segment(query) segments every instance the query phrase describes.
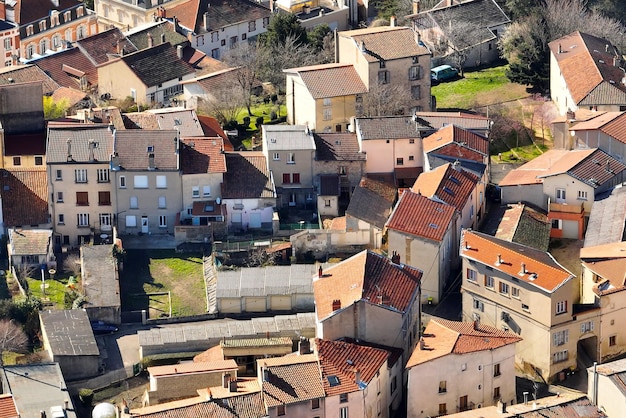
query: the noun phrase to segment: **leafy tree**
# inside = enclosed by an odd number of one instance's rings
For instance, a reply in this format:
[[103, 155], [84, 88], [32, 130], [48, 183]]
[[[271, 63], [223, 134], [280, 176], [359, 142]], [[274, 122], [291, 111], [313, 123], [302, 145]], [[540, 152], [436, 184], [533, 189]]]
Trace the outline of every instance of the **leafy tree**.
[[69, 102], [65, 99], [58, 101], [54, 101], [51, 96], [44, 96], [43, 99], [44, 116], [45, 120], [50, 120], [59, 118], [65, 116], [65, 112], [69, 109]]
[[294, 39], [296, 44], [307, 44], [308, 40], [306, 30], [303, 28], [295, 15], [290, 13], [279, 13], [273, 15], [271, 18], [266, 32], [260, 35], [260, 41], [266, 45], [274, 46], [285, 43], [288, 38]]
[[330, 28], [327, 24], [322, 24], [317, 26], [311, 31], [307, 35], [307, 42], [313, 49], [317, 53], [324, 49], [324, 43], [325, 39], [328, 35], [332, 36], [332, 32]]

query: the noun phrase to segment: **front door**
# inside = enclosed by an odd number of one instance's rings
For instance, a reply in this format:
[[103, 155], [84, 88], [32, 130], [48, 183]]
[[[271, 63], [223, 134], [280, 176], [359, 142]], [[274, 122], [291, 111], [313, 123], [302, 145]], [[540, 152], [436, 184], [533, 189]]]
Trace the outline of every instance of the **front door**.
[[468, 410], [468, 396], [466, 395], [459, 398], [459, 405], [460, 411], [464, 411]]
[[141, 221], [141, 232], [147, 234], [149, 231], [149, 224], [148, 217], [146, 216], [142, 216]]
[[556, 191], [556, 202], [559, 203], [565, 203], [566, 199], [566, 190], [561, 188], [557, 188]]

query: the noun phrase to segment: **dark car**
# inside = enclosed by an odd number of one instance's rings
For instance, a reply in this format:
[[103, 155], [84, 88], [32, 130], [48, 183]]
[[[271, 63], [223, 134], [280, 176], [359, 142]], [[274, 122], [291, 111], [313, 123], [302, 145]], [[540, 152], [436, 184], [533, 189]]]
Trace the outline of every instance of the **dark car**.
[[501, 201], [501, 191], [500, 187], [494, 184], [490, 183], [487, 185], [486, 194], [487, 200], [494, 203], [500, 203]]
[[93, 321], [92, 320], [91, 325], [93, 332], [97, 335], [101, 335], [113, 333], [118, 331], [118, 327], [112, 324], [105, 323], [104, 321]]

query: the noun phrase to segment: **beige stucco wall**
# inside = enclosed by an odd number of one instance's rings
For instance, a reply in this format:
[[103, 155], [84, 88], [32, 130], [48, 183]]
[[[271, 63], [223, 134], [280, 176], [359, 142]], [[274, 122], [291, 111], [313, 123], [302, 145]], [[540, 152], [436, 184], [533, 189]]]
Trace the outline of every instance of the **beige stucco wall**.
[[[206, 173], [204, 174], [188, 174], [182, 175], [182, 200], [183, 208], [191, 208], [194, 201], [213, 200], [219, 197], [221, 198], [221, 184], [223, 180], [223, 173]], [[193, 197], [192, 192], [194, 186], [199, 187], [200, 193], [199, 197], [195, 198]], [[203, 196], [203, 186], [210, 186], [210, 196]]]
[[141, 105], [146, 104], [147, 100], [146, 96], [148, 87], [132, 72], [124, 62], [118, 59], [97, 67], [98, 73], [98, 88], [99, 94], [109, 93], [112, 99], [117, 99], [122, 100], [132, 95], [131, 89], [135, 90], [136, 102]]
[[[122, 0], [94, 0], [94, 9], [98, 16], [98, 21], [100, 30], [106, 30], [112, 25], [117, 27], [124, 31], [129, 29], [146, 23], [150, 23], [154, 21], [153, 15], [157, 7], [164, 5], [155, 1], [152, 8], [147, 9], [133, 5], [133, 2], [126, 2]], [[171, 0], [166, 3], [168, 8], [184, 2], [186, 0]]]
[[[267, 157], [269, 165], [276, 187], [291, 188], [311, 188], [313, 184], [313, 161], [315, 157], [315, 150], [277, 150], [275, 151], [267, 151]], [[293, 182], [293, 173], [300, 173], [300, 183], [295, 184], [291, 183], [287, 184], [283, 182], [283, 174], [289, 173], [291, 182]], [[294, 153], [294, 163], [288, 163], [288, 153]], [[279, 153], [279, 160], [275, 160], [273, 153]]]
[[[475, 408], [495, 405], [497, 401], [493, 396], [495, 387], [500, 387], [500, 399], [507, 404], [516, 402], [515, 387], [515, 345], [511, 344], [496, 349], [479, 351], [461, 355], [457, 354], [451, 354], [414, 366], [408, 370], [407, 409], [409, 418], [421, 418], [439, 415], [439, 403], [446, 403], [447, 413], [458, 413], [459, 397], [468, 396], [468, 404]], [[440, 381], [446, 381], [446, 393], [439, 393], [439, 387]], [[500, 364], [500, 376], [494, 376], [494, 364]], [[427, 347], [429, 338], [425, 337]]]
[[[620, 355], [626, 352], [626, 330], [623, 326], [623, 313], [626, 308], [626, 292], [623, 291], [605, 295], [601, 297], [600, 302], [602, 317], [600, 333], [599, 348], [600, 352], [599, 356], [601, 361], [604, 362]], [[610, 342], [611, 336], [615, 337], [615, 345], [611, 346]]]
[[[424, 162], [423, 158], [422, 143], [416, 131], [416, 137], [413, 144], [410, 139], [397, 139], [393, 140], [378, 139], [364, 140], [360, 141], [362, 150], [367, 154], [367, 159], [365, 167], [366, 173], [386, 173], [393, 172], [395, 168], [423, 167]], [[398, 166], [397, 162], [397, 158], [403, 158], [403, 164]], [[413, 161], [408, 160], [410, 156], [413, 156]]]
[[[611, 376], [607, 376], [599, 374], [598, 375], [597, 406], [609, 417], [622, 417], [626, 416], [626, 397], [623, 396], [622, 388], [617, 386]], [[590, 400], [594, 401], [594, 380], [593, 367], [588, 370], [588, 386], [587, 395]]]
[[[311, 400], [302, 401], [285, 405], [284, 415], [280, 415], [281, 418], [324, 418], [325, 402], [325, 398], [319, 398], [319, 408], [313, 409]], [[279, 417], [277, 407], [270, 407], [268, 410], [268, 415], [270, 418]]]
[[555, 55], [551, 51], [550, 58], [550, 93], [553, 103], [555, 104], [560, 115], [565, 115], [568, 110], [576, 111], [578, 108], [574, 102], [562, 75], [557, 61]]
[[[594, 200], [594, 188], [566, 174], [547, 177], [543, 179], [543, 186], [544, 194], [549, 197], [551, 203], [562, 203], [556, 199], [556, 189], [565, 189], [565, 204], [571, 205], [580, 208], [581, 203], [583, 204], [586, 214], [589, 214]], [[586, 192], [588, 198], [584, 199], [578, 199], [578, 192]]]
[[309, 124], [310, 129], [316, 130], [316, 103], [298, 74], [294, 73], [286, 73], [286, 93], [287, 121], [289, 125], [304, 125]]
[[20, 155], [20, 165], [14, 165], [14, 156], [4, 156], [2, 168], [21, 170], [33, 168], [39, 168], [41, 169], [46, 166], [46, 159], [45, 155], [37, 155], [37, 157], [41, 157], [42, 161], [42, 165], [36, 165], [35, 160], [35, 155]]
[[543, 184], [534, 184], [532, 185], [517, 185], [501, 187], [501, 200], [503, 204], [508, 203], [528, 202], [545, 210], [548, 208], [547, 201], [547, 196], [543, 193]]
[[[348, 132], [350, 122], [350, 118], [356, 116], [356, 95], [341, 96], [330, 98], [330, 105], [324, 105], [324, 99], [319, 99], [315, 100], [315, 106], [316, 110], [315, 115], [315, 129], [319, 132]], [[329, 119], [325, 118], [325, 113], [328, 109], [332, 115]]]

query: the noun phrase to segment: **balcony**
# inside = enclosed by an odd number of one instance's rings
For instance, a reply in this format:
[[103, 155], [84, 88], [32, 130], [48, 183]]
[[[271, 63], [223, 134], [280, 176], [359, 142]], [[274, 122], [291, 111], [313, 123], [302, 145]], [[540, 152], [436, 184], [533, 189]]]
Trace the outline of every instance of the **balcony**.
[[584, 204], [582, 203], [579, 205], [574, 205], [563, 203], [557, 203], [549, 202], [549, 211], [552, 212], [566, 213], [575, 214], [579, 214], [584, 213]]

